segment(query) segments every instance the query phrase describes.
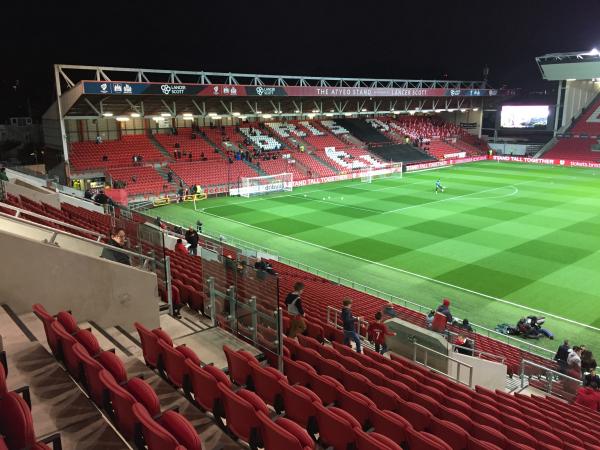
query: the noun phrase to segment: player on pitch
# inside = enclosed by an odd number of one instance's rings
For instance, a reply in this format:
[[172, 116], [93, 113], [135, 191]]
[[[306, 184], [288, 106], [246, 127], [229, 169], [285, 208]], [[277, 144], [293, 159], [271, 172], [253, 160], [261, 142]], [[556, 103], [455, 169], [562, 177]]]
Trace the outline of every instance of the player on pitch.
[[443, 194], [445, 188], [442, 185], [440, 179], [438, 179], [435, 184], [435, 192], [437, 195], [440, 190]]

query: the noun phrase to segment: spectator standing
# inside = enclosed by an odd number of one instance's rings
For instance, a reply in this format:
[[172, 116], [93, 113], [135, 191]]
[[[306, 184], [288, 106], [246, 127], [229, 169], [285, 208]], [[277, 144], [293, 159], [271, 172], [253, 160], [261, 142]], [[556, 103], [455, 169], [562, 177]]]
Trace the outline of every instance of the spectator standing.
[[130, 262], [129, 255], [125, 254], [117, 249], [124, 249], [126, 238], [126, 234], [124, 228], [115, 228], [111, 233], [111, 238], [108, 244], [115, 248], [104, 247], [101, 254], [101, 257], [116, 262], [126, 265], [131, 265]]
[[447, 319], [447, 323], [450, 324], [453, 322], [453, 317], [450, 311], [450, 301], [448, 298], [444, 298], [442, 304], [438, 306], [436, 312], [438, 312], [444, 315]]
[[186, 247], [183, 243], [181, 238], [178, 238], [175, 247], [175, 252], [177, 253], [186, 254], [187, 256], [188, 252], [188, 251]]
[[197, 248], [199, 240], [199, 236], [196, 230], [195, 231], [191, 225], [185, 235], [185, 238], [189, 245], [188, 248], [190, 256], [191, 255], [197, 256]]
[[304, 311], [302, 307], [302, 303], [301, 296], [305, 287], [302, 282], [296, 282], [294, 285], [293, 291], [288, 294], [285, 300], [285, 305], [286, 303], [288, 313], [291, 317], [290, 328], [288, 334], [289, 338], [294, 338], [299, 334], [303, 334], [307, 327], [304, 318]]
[[87, 188], [84, 192], [84, 198], [88, 200], [92, 200], [93, 198], [93, 191], [89, 188]]
[[461, 334], [459, 334], [456, 339], [454, 344], [457, 347], [453, 350], [460, 354], [468, 355], [469, 356], [473, 356], [473, 346], [472, 342], [468, 338]]
[[397, 334], [394, 332], [390, 332], [387, 327], [383, 322], [382, 318], [383, 316], [382, 312], [377, 312], [375, 315], [375, 322], [370, 323], [368, 328], [367, 333], [369, 340], [375, 344], [375, 351], [383, 355], [389, 350], [386, 343], [386, 336], [394, 336]]
[[558, 363], [560, 372], [565, 373], [567, 370], [568, 365], [567, 362], [568, 357], [571, 350], [569, 344], [569, 340], [564, 340], [563, 344], [559, 346], [555, 355], [554, 360]]
[[3, 181], [8, 182], [9, 180], [6, 173], [6, 169], [7, 168], [3, 167], [1, 168], [0, 169], [0, 180]]
[[355, 330], [355, 324], [358, 320], [358, 318], [354, 317], [351, 310], [352, 300], [348, 298], [343, 300], [343, 305], [341, 315], [342, 320], [343, 324], [344, 338], [344, 344], [350, 346], [350, 342], [352, 339], [355, 343], [357, 352], [361, 354], [361, 346], [360, 337]]
[[582, 374], [590, 373], [590, 372], [595, 370], [597, 366], [596, 360], [595, 360], [591, 351], [587, 350], [583, 350], [581, 354], [581, 364]]
[[567, 361], [567, 369], [571, 372], [576, 370], [581, 372], [581, 357], [582, 349], [578, 346], [574, 346], [570, 353], [568, 354]]
[[394, 308], [394, 304], [391, 302], [389, 302], [384, 308], [382, 312], [384, 312], [382, 313], [391, 317], [397, 317], [397, 313]]
[[432, 310], [427, 314], [426, 318], [426, 322], [427, 328], [431, 328], [435, 315], [435, 311], [433, 310]]

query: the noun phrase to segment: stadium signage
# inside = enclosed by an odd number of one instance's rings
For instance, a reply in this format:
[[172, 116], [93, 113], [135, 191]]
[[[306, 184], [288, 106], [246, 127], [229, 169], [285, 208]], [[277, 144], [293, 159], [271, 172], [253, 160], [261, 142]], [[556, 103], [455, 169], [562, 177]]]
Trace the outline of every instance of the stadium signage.
[[480, 161], [488, 159], [486, 156], [476, 156], [478, 157], [473, 157], [454, 159], [449, 159], [427, 163], [414, 164], [406, 166], [406, 172], [412, 172], [420, 170], [424, 170], [459, 164]]
[[488, 89], [462, 89], [428, 88], [347, 87], [307, 86], [269, 86], [218, 84], [167, 83], [141, 82], [90, 81], [83, 81], [83, 94], [114, 95], [143, 95], [229, 97], [233, 96], [246, 97], [384, 97], [452, 97], [493, 96], [497, 95], [499, 91]]
[[600, 168], [600, 163], [596, 162], [588, 161], [580, 161], [560, 159], [546, 159], [510, 156], [497, 155], [493, 156], [493, 160], [500, 161], [518, 162], [525, 163], [537, 164], [550, 165], [555, 165], [573, 167], [596, 168]]

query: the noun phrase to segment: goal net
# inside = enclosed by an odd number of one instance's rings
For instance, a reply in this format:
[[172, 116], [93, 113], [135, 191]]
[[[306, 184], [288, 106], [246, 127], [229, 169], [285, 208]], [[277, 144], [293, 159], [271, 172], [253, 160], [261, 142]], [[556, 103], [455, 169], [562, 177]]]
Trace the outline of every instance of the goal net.
[[245, 177], [241, 179], [240, 187], [238, 192], [241, 197], [246, 197], [284, 191], [292, 191], [293, 177], [293, 173], [280, 173], [282, 174], [253, 177]]
[[372, 183], [373, 180], [380, 178], [386, 178], [393, 177], [402, 178], [403, 164], [402, 162], [392, 163], [386, 164], [380, 167], [371, 167], [361, 172], [361, 181], [367, 183]]

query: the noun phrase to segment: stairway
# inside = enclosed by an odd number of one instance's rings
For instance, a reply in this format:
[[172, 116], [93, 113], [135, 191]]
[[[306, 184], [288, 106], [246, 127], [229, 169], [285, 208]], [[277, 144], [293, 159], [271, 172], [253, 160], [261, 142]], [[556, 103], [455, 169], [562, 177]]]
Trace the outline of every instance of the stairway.
[[173, 155], [164, 147], [159, 142], [153, 134], [149, 134], [149, 139], [156, 148], [166, 157], [168, 162], [173, 161]]
[[243, 162], [254, 170], [260, 175], [258, 176], [265, 176], [270, 175], [267, 173], [261, 168], [255, 164], [250, 162], [246, 160], [242, 160]]
[[184, 189], [190, 187], [173, 171], [173, 181], [169, 183], [168, 180], [168, 174], [170, 170], [167, 166], [163, 166], [159, 167], [156, 167], [156, 170], [169, 186], [171, 186], [176, 193], [180, 187], [180, 183], [183, 183]]

